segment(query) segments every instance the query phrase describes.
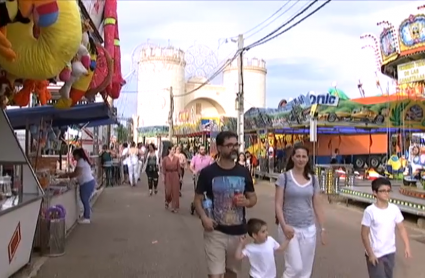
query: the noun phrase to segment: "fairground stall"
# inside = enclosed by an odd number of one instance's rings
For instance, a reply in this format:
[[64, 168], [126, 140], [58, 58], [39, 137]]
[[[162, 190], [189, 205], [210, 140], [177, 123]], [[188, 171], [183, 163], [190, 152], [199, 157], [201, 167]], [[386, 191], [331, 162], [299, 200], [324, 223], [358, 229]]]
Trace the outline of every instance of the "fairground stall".
[[[53, 136], [55, 119], [60, 119], [61, 111], [56, 109], [69, 110], [83, 99], [92, 101], [97, 93], [101, 92], [105, 100], [118, 98], [123, 82], [121, 75], [119, 43], [115, 0], [99, 1], [96, 11], [102, 14], [99, 26], [95, 25], [82, 1], [51, 1], [28, 1], [23, 4], [13, 0], [5, 3], [10, 19], [7, 25], [7, 32], [0, 33], [2, 37], [0, 51], [1, 85], [0, 100], [2, 109], [11, 106], [28, 107], [32, 97], [36, 98], [39, 105], [53, 105], [45, 121], [31, 122], [31, 115], [24, 119], [20, 118], [19, 128], [26, 128], [31, 133], [30, 126], [34, 125], [32, 137], [24, 145], [29, 147], [35, 140], [40, 148], [49, 141], [44, 139], [47, 133]], [[2, 146], [6, 149], [2, 152], [0, 161], [2, 166], [1, 177], [0, 233], [2, 236], [0, 242], [0, 278], [9, 277], [28, 263], [30, 259], [43, 192], [40, 181], [49, 186], [47, 174], [37, 180], [34, 172], [22, 150], [8, 121], [3, 110], [0, 116], [0, 124], [2, 128]], [[52, 94], [49, 88], [52, 83], [57, 85], [60, 97], [54, 104], [51, 103]], [[102, 47], [102, 37], [98, 30], [104, 19], [105, 25], [103, 35], [105, 41]], [[70, 122], [60, 124], [60, 126], [77, 124], [76, 120], [78, 116], [73, 115]], [[21, 115], [26, 107], [12, 112]], [[32, 15], [32, 11], [37, 11], [37, 16]], [[20, 20], [15, 20], [16, 15], [20, 16]], [[88, 115], [92, 112], [83, 111]]]
[[218, 118], [206, 118], [191, 116], [185, 111], [180, 113], [179, 114], [179, 119], [174, 127], [174, 136], [176, 139], [178, 144], [182, 146], [189, 159], [191, 159], [200, 146], [204, 146], [213, 157], [217, 152], [215, 141], [216, 136], [220, 131], [229, 130], [236, 130], [236, 118], [226, 117], [223, 116]]
[[[42, 200], [43, 192], [37, 179], [25, 155], [3, 110], [0, 113], [0, 126], [2, 131], [0, 135], [2, 150], [0, 156], [0, 229], [1, 236], [0, 241], [0, 246], [2, 250], [0, 253], [0, 277], [5, 278], [10, 276], [28, 263], [30, 259], [36, 227]], [[13, 173], [13, 183], [12, 177], [9, 173]]]
[[[45, 193], [43, 205], [47, 207], [54, 205], [60, 205], [64, 207], [67, 212], [65, 220], [66, 231], [70, 230], [77, 221], [80, 211], [78, 195], [78, 187], [75, 186], [74, 182], [67, 179], [62, 180], [55, 178], [55, 175], [62, 172], [70, 171], [75, 167], [75, 163], [72, 158], [72, 148], [70, 144], [66, 144], [68, 127], [81, 125], [95, 127], [107, 124], [112, 124], [116, 123], [115, 116], [107, 103], [92, 103], [90, 104], [78, 105], [65, 110], [58, 110], [51, 106], [42, 106], [19, 109], [7, 110], [6, 113], [14, 130], [28, 130], [27, 139], [23, 144], [26, 148], [26, 154], [33, 169]], [[96, 154], [88, 154], [93, 164], [93, 173], [96, 178], [101, 171], [101, 167], [97, 152]], [[96, 144], [99, 145], [96, 139]]]
[[[328, 193], [344, 195], [355, 190], [370, 191], [370, 180], [381, 175], [394, 179], [394, 186], [401, 185], [401, 180], [406, 169], [404, 151], [409, 149], [412, 136], [425, 130], [423, 108], [425, 108], [423, 99], [419, 96], [406, 95], [399, 93], [393, 95], [349, 100], [345, 97], [341, 98], [332, 94], [300, 96], [287, 106], [276, 109], [263, 109], [253, 108], [245, 113], [245, 129], [250, 130], [255, 130], [259, 139], [259, 149], [263, 149], [261, 159], [266, 159], [268, 167], [266, 173], [260, 166], [260, 170], [257, 174], [276, 179], [279, 172], [280, 159], [284, 160], [291, 148], [296, 143], [303, 144], [309, 148], [318, 174], [320, 173], [322, 189]], [[276, 156], [279, 151], [283, 152], [280, 157]], [[336, 160], [330, 165], [332, 159]]]
[[278, 174], [282, 172], [286, 158], [290, 153], [294, 144], [301, 143], [305, 143], [307, 147], [311, 148], [314, 159], [316, 154], [310, 141], [309, 127], [312, 119], [311, 112], [313, 106], [316, 112], [318, 104], [325, 107], [332, 106], [337, 106], [339, 102], [339, 97], [329, 94], [323, 94], [319, 95], [313, 94], [301, 95], [289, 102], [284, 107], [272, 108], [252, 108], [245, 113], [245, 140], [247, 143], [247, 150], [259, 158], [259, 166], [257, 170], [258, 175], [272, 178], [276, 178]]
[[[422, 159], [422, 143], [423, 133], [411, 134], [414, 129], [423, 130], [425, 125], [424, 111], [425, 107], [424, 95], [425, 67], [425, 39], [423, 32], [425, 25], [425, 14], [421, 13], [408, 15], [405, 20], [395, 26], [386, 20], [377, 24], [384, 27], [378, 38], [371, 34], [365, 34], [360, 38], [370, 40], [375, 51], [378, 70], [396, 81], [398, 93], [409, 97], [391, 104], [389, 112], [389, 125], [394, 128], [398, 128], [401, 153], [398, 153], [396, 159], [400, 158], [406, 161], [405, 171], [403, 179], [403, 186], [396, 188], [392, 201], [400, 206], [402, 210], [420, 215], [425, 215], [425, 194], [423, 170], [425, 166]], [[369, 188], [347, 188], [340, 192], [348, 198], [366, 202], [373, 202], [374, 198]], [[420, 11], [424, 7], [419, 7]]]

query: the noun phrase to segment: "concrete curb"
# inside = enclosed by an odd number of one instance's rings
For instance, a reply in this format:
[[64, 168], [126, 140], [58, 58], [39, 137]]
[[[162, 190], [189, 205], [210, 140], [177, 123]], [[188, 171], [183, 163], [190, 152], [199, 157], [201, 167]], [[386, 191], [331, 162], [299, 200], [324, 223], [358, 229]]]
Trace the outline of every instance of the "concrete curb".
[[[36, 277], [38, 273], [42, 266], [46, 263], [49, 258], [48, 256], [42, 256], [44, 257], [37, 256], [32, 259], [32, 260], [28, 266], [23, 269], [21, 273], [16, 274], [11, 277], [16, 278], [32, 278]], [[104, 187], [103, 187], [98, 190], [97, 189], [91, 198], [90, 202], [93, 207], [95, 203], [96, 203], [99, 197], [103, 192], [104, 191]], [[78, 224], [77, 223], [68, 231], [67, 236], [68, 237]]]

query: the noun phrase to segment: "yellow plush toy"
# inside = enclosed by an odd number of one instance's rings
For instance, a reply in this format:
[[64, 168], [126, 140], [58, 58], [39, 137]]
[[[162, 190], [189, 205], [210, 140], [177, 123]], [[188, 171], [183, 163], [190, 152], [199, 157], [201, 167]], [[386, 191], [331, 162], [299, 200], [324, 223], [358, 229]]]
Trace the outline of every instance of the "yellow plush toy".
[[[82, 38], [80, 13], [77, 1], [57, 1], [58, 12], [56, 21], [52, 24], [47, 24], [39, 25], [40, 33], [39, 37], [35, 39], [33, 33], [34, 22], [32, 18], [30, 23], [26, 24], [19, 22], [15, 22], [7, 24], [7, 38], [10, 42], [12, 46], [12, 50], [16, 53], [16, 59], [12, 61], [3, 56], [0, 56], [0, 63], [3, 69], [9, 73], [20, 78], [38, 80], [45, 80], [57, 76], [67, 64], [76, 54]], [[16, 17], [18, 14], [18, 0], [6, 1], [6, 3], [9, 14]]]

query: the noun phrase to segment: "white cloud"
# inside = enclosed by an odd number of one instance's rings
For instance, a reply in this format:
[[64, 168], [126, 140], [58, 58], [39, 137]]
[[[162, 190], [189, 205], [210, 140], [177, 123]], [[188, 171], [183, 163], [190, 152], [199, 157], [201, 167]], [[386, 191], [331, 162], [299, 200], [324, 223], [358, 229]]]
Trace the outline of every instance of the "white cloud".
[[[359, 38], [362, 33], [369, 32], [378, 35], [381, 29], [375, 25], [379, 21], [388, 20], [396, 26], [411, 13], [416, 13], [421, 1], [349, 1], [333, 1], [324, 9], [280, 37], [268, 43], [248, 51], [247, 55], [262, 58], [275, 64], [281, 62], [283, 66], [289, 67], [302, 61], [311, 60], [311, 64], [305, 65], [306, 69], [299, 72], [299, 78], [289, 80], [283, 76], [279, 76], [279, 66], [273, 66], [274, 73], [269, 70], [268, 87], [268, 102], [272, 107], [283, 95], [275, 93], [289, 90], [291, 95], [303, 93], [306, 88], [318, 92], [327, 90], [333, 81], [337, 81], [340, 87], [351, 97], [358, 97], [357, 83], [360, 78], [368, 95], [380, 94], [375, 86], [375, 58], [372, 50], [361, 50], [361, 46], [367, 43]], [[206, 1], [175, 2], [153, 1], [119, 1], [120, 31], [123, 56], [123, 72], [130, 68], [131, 52], [138, 44], [144, 43], [148, 40], [165, 43], [168, 39], [175, 46], [185, 50], [196, 42], [207, 45], [215, 51], [218, 47], [219, 39], [234, 36], [251, 28], [269, 16], [281, 6], [283, 2], [228, 1], [224, 2]], [[294, 9], [254, 36], [245, 40], [248, 45], [268, 33], [287, 20], [291, 14], [307, 3], [302, 0]], [[218, 53], [219, 59], [223, 59], [236, 49], [236, 44], [228, 43], [221, 46]], [[309, 81], [309, 74], [313, 73], [328, 76], [321, 81], [315, 80]], [[302, 91], [296, 92], [301, 80], [303, 82]], [[382, 78], [381, 84], [385, 84], [388, 79]]]

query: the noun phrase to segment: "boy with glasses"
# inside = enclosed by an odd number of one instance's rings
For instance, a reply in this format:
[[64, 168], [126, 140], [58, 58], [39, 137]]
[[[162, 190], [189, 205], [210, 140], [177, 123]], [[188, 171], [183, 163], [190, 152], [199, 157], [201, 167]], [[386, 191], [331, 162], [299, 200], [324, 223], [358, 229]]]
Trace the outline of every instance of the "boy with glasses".
[[366, 256], [368, 272], [370, 278], [392, 278], [395, 261], [396, 244], [395, 239], [395, 228], [397, 228], [404, 243], [405, 247], [405, 257], [410, 259], [411, 255], [409, 240], [406, 229], [403, 223], [404, 218], [399, 208], [395, 205], [389, 202], [390, 200], [391, 184], [389, 180], [384, 178], [378, 178], [372, 182], [372, 191], [377, 201], [365, 209], [362, 221], [361, 234], [362, 241], [366, 251]]

